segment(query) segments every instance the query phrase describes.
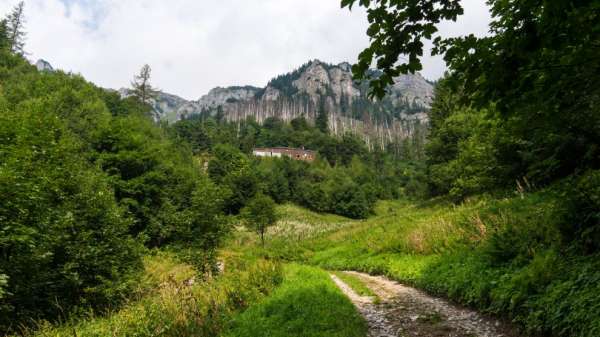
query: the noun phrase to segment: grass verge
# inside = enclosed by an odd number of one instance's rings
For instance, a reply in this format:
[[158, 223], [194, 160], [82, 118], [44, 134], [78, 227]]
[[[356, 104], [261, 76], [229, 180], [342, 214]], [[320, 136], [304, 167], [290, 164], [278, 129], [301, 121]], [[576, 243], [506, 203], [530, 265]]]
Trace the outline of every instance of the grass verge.
[[348, 298], [337, 288], [326, 272], [317, 268], [292, 264], [285, 267], [284, 281], [270, 296], [258, 304], [253, 306], [235, 318], [231, 330], [224, 336], [231, 337], [268, 337], [365, 337], [367, 328], [365, 322]]
[[356, 293], [361, 296], [373, 297], [376, 302], [380, 300], [378, 296], [356, 276], [340, 271], [332, 271], [331, 273], [335, 275], [345, 283]]

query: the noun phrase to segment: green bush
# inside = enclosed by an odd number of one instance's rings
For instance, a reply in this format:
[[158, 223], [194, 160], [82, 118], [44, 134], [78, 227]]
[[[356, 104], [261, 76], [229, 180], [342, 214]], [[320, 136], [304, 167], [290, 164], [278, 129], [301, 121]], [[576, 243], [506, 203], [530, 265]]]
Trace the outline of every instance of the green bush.
[[504, 182], [507, 174], [506, 170], [499, 161], [499, 157], [504, 145], [499, 144], [505, 136], [499, 125], [498, 119], [494, 117], [493, 112], [484, 110], [476, 111], [469, 109], [462, 109], [454, 112], [443, 121], [438, 122], [436, 129], [432, 134], [427, 149], [430, 156], [429, 161], [429, 179], [432, 190], [437, 194], [448, 194], [458, 202], [468, 196], [488, 191], [499, 187], [499, 184]]
[[354, 183], [345, 183], [345, 184], [334, 187], [331, 198], [332, 198], [332, 209], [333, 213], [338, 214], [357, 219], [363, 219], [368, 217], [372, 212], [375, 201], [372, 197], [372, 193], [364, 186], [360, 186]]
[[0, 50], [0, 192], [3, 197], [0, 201], [0, 293], [0, 330], [17, 327], [39, 318], [53, 320], [90, 310], [102, 311], [109, 307], [114, 308], [126, 297], [141, 265], [139, 241], [155, 246], [185, 242], [204, 251], [209, 257], [227, 229], [222, 215], [224, 193], [205, 177], [186, 146], [178, 147], [167, 132], [153, 123], [146, 114], [145, 106], [131, 99], [122, 100], [115, 94], [96, 87], [78, 76], [60, 72], [39, 72], [22, 58]]
[[580, 245], [587, 252], [596, 252], [600, 250], [600, 170], [593, 171], [588, 171], [574, 182], [574, 188], [567, 188], [566, 193], [571, 202], [569, 213], [571, 216], [567, 218], [560, 230], [567, 243], [574, 243]]
[[[0, 269], [6, 274], [5, 295], [0, 301], [0, 326], [6, 328], [37, 317], [56, 317], [78, 306], [104, 307], [119, 302], [131, 287], [134, 275], [141, 265], [139, 247], [128, 234], [131, 221], [115, 200], [110, 179], [98, 168], [86, 161], [86, 144], [71, 131], [67, 121], [54, 113], [53, 96], [42, 99], [33, 98], [11, 104], [0, 94], [0, 165], [0, 193], [3, 197], [0, 203], [0, 252]], [[104, 117], [107, 110], [99, 110], [100, 117]], [[91, 120], [95, 115], [92, 109], [88, 113]]]

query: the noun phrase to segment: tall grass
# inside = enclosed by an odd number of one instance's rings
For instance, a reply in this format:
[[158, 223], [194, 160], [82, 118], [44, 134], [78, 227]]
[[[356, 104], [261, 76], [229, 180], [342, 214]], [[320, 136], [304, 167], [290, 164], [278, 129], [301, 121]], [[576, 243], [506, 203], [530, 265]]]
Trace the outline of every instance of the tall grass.
[[129, 336], [143, 337], [148, 336], [177, 336], [214, 337], [223, 332], [232, 316], [236, 313], [267, 296], [282, 281], [282, 270], [278, 264], [260, 260], [231, 262], [231, 268], [223, 276], [205, 281], [198, 279], [192, 267], [181, 263], [172, 254], [160, 253], [146, 258], [146, 273], [140, 288], [139, 299], [133, 301], [117, 311], [98, 317], [91, 315], [86, 319], [64, 323], [58, 326], [53, 326], [48, 323], [41, 323], [37, 330], [28, 332], [29, 336], [44, 337], [78, 336], [83, 337]]

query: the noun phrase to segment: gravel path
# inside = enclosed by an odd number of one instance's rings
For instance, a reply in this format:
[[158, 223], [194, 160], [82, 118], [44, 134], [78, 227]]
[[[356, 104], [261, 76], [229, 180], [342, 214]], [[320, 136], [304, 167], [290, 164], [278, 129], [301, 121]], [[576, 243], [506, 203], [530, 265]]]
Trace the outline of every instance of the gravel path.
[[485, 317], [474, 311], [454, 305], [444, 300], [430, 296], [418, 290], [381, 277], [354, 272], [347, 272], [348, 274], [356, 276], [376, 294], [380, 297], [380, 301], [375, 304], [371, 298], [357, 295], [351, 288], [338, 278], [333, 275], [331, 277], [341, 290], [348, 296], [368, 322], [369, 328], [368, 337], [390, 337], [394, 336], [411, 337], [421, 336], [442, 337], [518, 337], [514, 329], [496, 320]]

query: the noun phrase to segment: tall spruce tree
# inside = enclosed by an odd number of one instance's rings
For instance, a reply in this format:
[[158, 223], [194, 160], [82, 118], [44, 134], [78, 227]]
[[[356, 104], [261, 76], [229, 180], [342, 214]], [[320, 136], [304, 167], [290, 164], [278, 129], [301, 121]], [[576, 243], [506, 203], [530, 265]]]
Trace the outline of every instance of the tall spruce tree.
[[6, 19], [2, 19], [4, 20], [0, 20], [0, 50], [5, 50], [9, 48], [9, 43], [8, 34], [7, 23]]
[[21, 55], [25, 54], [24, 49], [24, 42], [26, 34], [24, 30], [25, 19], [24, 14], [24, 1], [21, 1], [14, 7], [12, 11], [8, 16], [6, 20], [6, 33], [8, 40], [8, 45], [13, 53]]
[[141, 69], [138, 75], [135, 76], [131, 84], [133, 88], [133, 95], [141, 102], [145, 104], [149, 104], [151, 99], [156, 97], [158, 92], [150, 83], [151, 73], [151, 67], [146, 63]]
[[325, 99], [321, 96], [315, 124], [318, 129], [324, 133], [328, 133], [329, 131], [328, 114], [325, 105]]

